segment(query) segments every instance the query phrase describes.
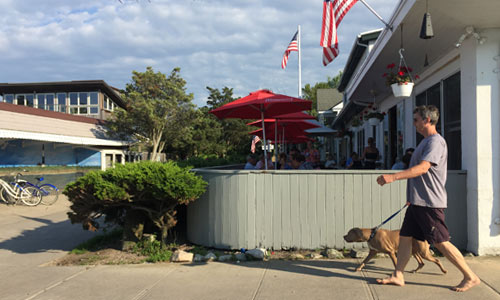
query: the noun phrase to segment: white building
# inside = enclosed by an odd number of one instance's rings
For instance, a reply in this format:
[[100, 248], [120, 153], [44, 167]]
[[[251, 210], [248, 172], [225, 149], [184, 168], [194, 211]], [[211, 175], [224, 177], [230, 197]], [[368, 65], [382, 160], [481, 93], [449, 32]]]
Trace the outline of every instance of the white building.
[[[350, 62], [356, 70], [346, 78], [345, 93], [345, 106], [334, 126], [350, 128], [351, 121], [370, 103], [387, 114], [384, 120], [375, 126], [364, 124], [351, 138], [358, 144], [363, 144], [370, 135], [376, 138], [378, 148], [383, 155], [385, 168], [389, 168], [406, 148], [415, 147], [420, 140], [411, 124], [413, 107], [424, 104], [434, 104], [440, 109], [441, 117], [438, 129], [447, 141], [449, 149], [449, 170], [467, 170], [467, 204], [468, 250], [480, 255], [500, 253], [500, 162], [500, 66], [500, 0], [428, 0], [428, 11], [431, 15], [434, 37], [430, 39], [421, 39], [419, 35], [427, 1], [405, 0], [399, 3], [388, 22], [393, 28], [382, 30], [370, 50], [361, 57]], [[420, 79], [416, 80], [412, 95], [405, 99], [395, 98], [381, 75], [387, 71], [387, 65], [394, 63], [398, 66], [400, 45], [404, 48], [403, 55], [407, 64]]]

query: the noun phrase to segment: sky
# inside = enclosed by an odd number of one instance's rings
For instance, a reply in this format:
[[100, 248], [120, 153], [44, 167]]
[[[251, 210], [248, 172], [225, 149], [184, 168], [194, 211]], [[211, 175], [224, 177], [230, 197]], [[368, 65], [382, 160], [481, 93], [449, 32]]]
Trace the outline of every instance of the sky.
[[[281, 69], [281, 61], [285, 50], [300, 24], [301, 31], [302, 85], [326, 81], [328, 77], [335, 77], [344, 67], [356, 37], [360, 33], [385, 27], [359, 0], [344, 18], [338, 29], [340, 55], [325, 68], [322, 63], [322, 49], [319, 45], [321, 30], [322, 0], [255, 0], [251, 1], [233, 0], [27, 0], [0, 0], [0, 9], [3, 13], [0, 19], [0, 82], [7, 83], [83, 80], [102, 80], [121, 90], [130, 82], [133, 70], [144, 72], [149, 65], [157, 72], [168, 74], [176, 67], [181, 67], [181, 77], [186, 80], [187, 92], [194, 94], [193, 103], [199, 107], [205, 105], [208, 94], [206, 87], [221, 89], [225, 87], [233, 88], [234, 97], [246, 96], [249, 92], [264, 88], [295, 97], [298, 93], [298, 52], [291, 52], [286, 70]], [[387, 22], [400, 0], [366, 0]]]

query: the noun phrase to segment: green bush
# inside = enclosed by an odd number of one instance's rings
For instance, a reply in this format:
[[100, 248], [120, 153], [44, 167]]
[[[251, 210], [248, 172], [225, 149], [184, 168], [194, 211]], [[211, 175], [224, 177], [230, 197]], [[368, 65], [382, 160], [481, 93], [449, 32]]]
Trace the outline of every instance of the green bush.
[[[144, 226], [150, 224], [156, 228], [161, 241], [165, 246], [168, 229], [173, 227], [176, 223], [176, 206], [189, 204], [203, 194], [207, 183], [186, 168], [182, 168], [173, 162], [163, 163], [144, 161], [144, 162], [119, 165], [115, 168], [104, 171], [93, 171], [79, 178], [75, 182], [68, 184], [63, 192], [72, 203], [71, 210], [68, 215], [72, 223], [81, 223], [85, 229], [96, 230], [100, 226], [98, 220], [101, 216], [105, 216], [104, 221], [124, 226], [124, 240], [136, 242], [141, 239]], [[131, 229], [134, 233], [135, 239], [128, 234]]]
[[146, 260], [147, 262], [151, 262], [153, 263], [163, 261], [169, 261], [173, 253], [170, 247], [166, 247], [162, 246], [161, 242], [156, 240], [142, 240], [134, 246], [133, 252], [148, 257]]

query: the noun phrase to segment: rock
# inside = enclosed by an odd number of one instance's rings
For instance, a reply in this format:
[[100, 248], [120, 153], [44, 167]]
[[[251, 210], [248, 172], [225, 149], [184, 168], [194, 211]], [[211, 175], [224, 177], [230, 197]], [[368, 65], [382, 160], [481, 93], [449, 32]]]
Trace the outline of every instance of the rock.
[[296, 260], [303, 260], [304, 258], [304, 256], [300, 254], [294, 253], [290, 255], [289, 258], [289, 259]]
[[241, 261], [246, 261], [247, 259], [245, 254], [243, 253], [237, 253], [235, 254], [236, 260]]
[[249, 255], [255, 259], [262, 260], [263, 260], [266, 254], [266, 249], [260, 248], [255, 248], [257, 249], [248, 250], [244, 253], [248, 255]]
[[324, 257], [321, 254], [313, 252], [314, 253], [310, 253], [308, 256], [309, 258], [314, 259], [320, 259]]
[[221, 255], [220, 257], [219, 255], [218, 261], [223, 262], [227, 261], [231, 261], [232, 259], [232, 255]]
[[369, 251], [366, 249], [351, 249], [350, 254], [351, 257], [354, 258], [366, 258], [368, 255]]
[[330, 259], [343, 259], [344, 257], [343, 253], [342, 252], [335, 249], [327, 249], [326, 252], [326, 256]]
[[182, 250], [176, 250], [173, 254], [171, 258], [171, 261], [174, 262], [192, 262], [193, 260], [193, 253], [186, 252]]
[[208, 253], [204, 256], [204, 260], [207, 261], [213, 261], [217, 259], [217, 256], [211, 252]]
[[195, 262], [201, 262], [205, 260], [204, 258], [205, 257], [199, 254], [195, 254], [194, 259]]

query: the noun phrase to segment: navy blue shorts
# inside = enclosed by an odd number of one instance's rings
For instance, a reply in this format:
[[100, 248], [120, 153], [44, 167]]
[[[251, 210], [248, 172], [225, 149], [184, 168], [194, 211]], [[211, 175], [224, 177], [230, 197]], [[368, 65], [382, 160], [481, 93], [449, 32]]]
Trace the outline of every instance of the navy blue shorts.
[[412, 237], [418, 240], [424, 241], [425, 240], [432, 244], [444, 242], [450, 240], [449, 232], [447, 227], [445, 224], [445, 216], [443, 208], [433, 208], [420, 206], [410, 205], [407, 210], [405, 216], [402, 227], [400, 232], [400, 236]]

